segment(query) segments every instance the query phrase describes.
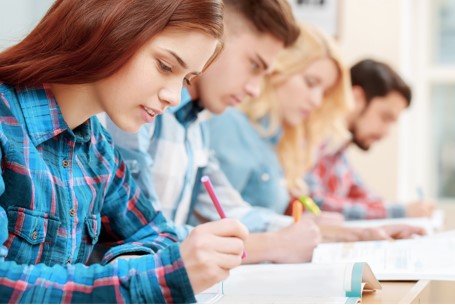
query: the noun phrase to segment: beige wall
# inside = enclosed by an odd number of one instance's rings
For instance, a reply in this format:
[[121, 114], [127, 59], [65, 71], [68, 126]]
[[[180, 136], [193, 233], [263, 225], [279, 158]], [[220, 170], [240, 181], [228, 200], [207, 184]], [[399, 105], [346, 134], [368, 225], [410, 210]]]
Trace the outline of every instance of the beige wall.
[[[361, 59], [368, 57], [386, 61], [398, 70], [400, 63], [400, 28], [401, 24], [400, 15], [400, 0], [339, 0], [341, 5], [339, 42], [348, 64], [352, 64]], [[355, 148], [350, 149], [349, 156], [353, 165], [371, 188], [391, 201], [397, 197], [398, 173], [398, 133], [397, 126], [392, 131], [389, 137], [377, 144], [367, 153], [362, 152]]]

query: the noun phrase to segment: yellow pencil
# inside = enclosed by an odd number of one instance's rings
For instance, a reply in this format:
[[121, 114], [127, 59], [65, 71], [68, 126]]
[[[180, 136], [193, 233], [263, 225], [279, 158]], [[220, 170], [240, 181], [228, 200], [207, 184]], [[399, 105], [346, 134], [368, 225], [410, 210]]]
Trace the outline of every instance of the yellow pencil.
[[292, 204], [292, 213], [294, 220], [295, 223], [299, 222], [301, 215], [303, 211], [303, 207], [301, 203], [297, 200], [294, 200]]
[[306, 209], [312, 213], [317, 216], [320, 215], [321, 211], [315, 202], [308, 196], [303, 196], [299, 198], [299, 201], [304, 205]]

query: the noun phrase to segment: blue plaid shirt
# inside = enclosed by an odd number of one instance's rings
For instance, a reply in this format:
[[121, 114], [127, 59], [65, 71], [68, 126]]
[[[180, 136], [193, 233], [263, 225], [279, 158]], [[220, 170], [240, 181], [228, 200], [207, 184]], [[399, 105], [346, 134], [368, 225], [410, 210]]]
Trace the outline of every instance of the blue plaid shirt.
[[[0, 147], [1, 167], [0, 190], [0, 246], [0, 302], [18, 303], [23, 302], [53, 303], [122, 302], [191, 302], [195, 300], [180, 254], [175, 233], [161, 214], [150, 208], [150, 203], [136, 186], [118, 152], [114, 149], [109, 135], [95, 117], [73, 130], [69, 129], [51, 92], [46, 86], [39, 88], [14, 88], [0, 83]], [[94, 246], [98, 241], [112, 247], [103, 257], [103, 264], [123, 254], [151, 254], [130, 261], [119, 260], [108, 266], [95, 265], [90, 267], [84, 266]]]

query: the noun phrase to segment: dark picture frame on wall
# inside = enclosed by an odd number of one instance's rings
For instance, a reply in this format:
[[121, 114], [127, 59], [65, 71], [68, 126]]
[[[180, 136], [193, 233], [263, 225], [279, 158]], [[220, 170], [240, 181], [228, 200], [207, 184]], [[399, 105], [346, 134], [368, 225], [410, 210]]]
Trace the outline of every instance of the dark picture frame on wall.
[[340, 13], [342, 0], [289, 0], [295, 16], [297, 20], [313, 25], [319, 28], [337, 39], [340, 39]]

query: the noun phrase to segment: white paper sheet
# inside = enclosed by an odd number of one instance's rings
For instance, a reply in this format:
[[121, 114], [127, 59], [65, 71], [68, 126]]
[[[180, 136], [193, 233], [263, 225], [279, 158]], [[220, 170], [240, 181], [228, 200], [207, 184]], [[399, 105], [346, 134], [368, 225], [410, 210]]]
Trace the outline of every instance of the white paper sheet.
[[[340, 264], [267, 264], [245, 265], [232, 270], [229, 278], [222, 283], [222, 297], [217, 299], [207, 298], [203, 299], [197, 298], [200, 303], [214, 300], [218, 303], [331, 303], [355, 303], [361, 300], [361, 295], [355, 295], [351, 293], [352, 297], [348, 297], [346, 291], [361, 291], [362, 280], [370, 281], [370, 287], [374, 289], [381, 289], [380, 285], [367, 265], [363, 264], [362, 273], [353, 272], [354, 263]], [[354, 282], [359, 284], [358, 289], [353, 289]], [[354, 281], [353, 276], [358, 276]], [[217, 287], [211, 290], [216, 291]]]
[[320, 244], [315, 250], [313, 257], [313, 262], [322, 263], [334, 263], [358, 261], [365, 261], [370, 265], [377, 279], [382, 280], [417, 280], [421, 279], [444, 280], [455, 280], [455, 231], [449, 231], [415, 239], [388, 241], [376, 241], [345, 243], [334, 243]]

